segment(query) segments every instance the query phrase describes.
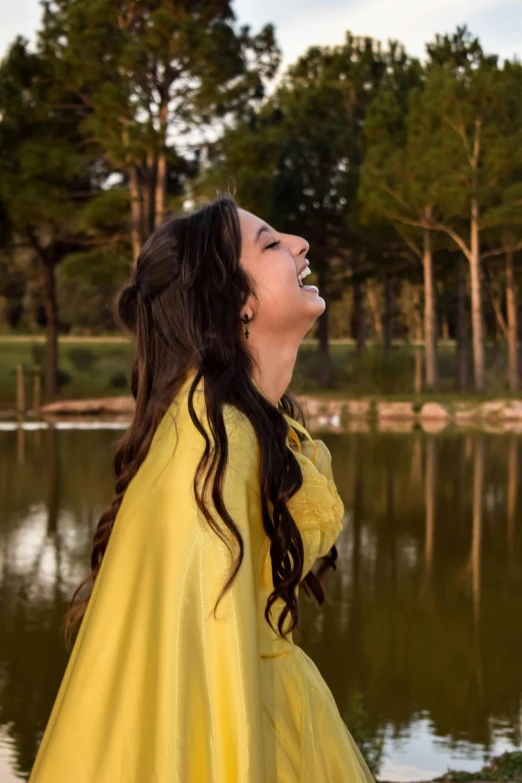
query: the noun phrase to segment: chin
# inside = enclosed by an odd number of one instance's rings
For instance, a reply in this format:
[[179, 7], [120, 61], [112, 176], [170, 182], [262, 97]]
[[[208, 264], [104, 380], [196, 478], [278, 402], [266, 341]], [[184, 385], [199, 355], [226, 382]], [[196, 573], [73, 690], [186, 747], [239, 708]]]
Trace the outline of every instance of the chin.
[[326, 304], [324, 299], [318, 294], [309, 300], [307, 310], [311, 313], [313, 313], [315, 318], [319, 317], [326, 309]]

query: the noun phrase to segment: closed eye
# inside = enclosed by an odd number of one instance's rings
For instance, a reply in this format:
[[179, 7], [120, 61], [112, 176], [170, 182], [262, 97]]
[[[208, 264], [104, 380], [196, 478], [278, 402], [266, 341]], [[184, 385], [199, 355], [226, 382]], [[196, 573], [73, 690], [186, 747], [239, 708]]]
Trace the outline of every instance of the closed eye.
[[280, 240], [277, 240], [266, 246], [265, 249], [270, 249], [275, 247], [279, 245], [280, 244]]

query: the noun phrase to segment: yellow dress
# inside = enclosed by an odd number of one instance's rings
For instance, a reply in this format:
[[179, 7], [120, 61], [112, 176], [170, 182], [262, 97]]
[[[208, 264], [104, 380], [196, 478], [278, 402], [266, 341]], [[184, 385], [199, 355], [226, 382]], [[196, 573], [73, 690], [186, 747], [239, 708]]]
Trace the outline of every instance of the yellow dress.
[[[259, 490], [259, 445], [250, 421], [232, 405], [225, 406], [224, 415], [229, 443], [229, 456], [224, 485], [224, 501], [244, 540], [244, 560], [235, 579], [213, 616], [213, 607], [233, 564], [229, 551], [197, 509], [191, 484], [205, 443], [188, 414], [187, 395], [194, 373], [190, 370], [178, 395], [157, 429], [149, 453], [126, 491], [29, 779], [29, 783], [369, 783], [374, 781], [338, 710], [332, 694], [316, 666], [298, 645], [277, 636], [263, 617], [267, 598], [273, 589], [268, 540], [262, 525]], [[313, 439], [299, 423], [286, 416], [291, 426], [288, 445], [294, 448], [304, 476], [303, 486], [287, 504], [302, 533], [306, 559], [304, 577], [318, 557], [328, 552], [342, 529], [344, 509], [333, 481], [330, 454], [324, 442]], [[210, 434], [205, 413], [202, 378], [193, 399], [196, 412]], [[301, 445], [295, 431], [301, 429], [308, 438]], [[272, 611], [275, 626], [280, 611], [278, 600]]]

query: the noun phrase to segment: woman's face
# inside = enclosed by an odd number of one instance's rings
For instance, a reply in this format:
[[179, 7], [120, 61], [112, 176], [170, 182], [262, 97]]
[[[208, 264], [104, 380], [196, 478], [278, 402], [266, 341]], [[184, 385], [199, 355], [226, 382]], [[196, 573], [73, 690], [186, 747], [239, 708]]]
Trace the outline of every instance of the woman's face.
[[240, 264], [254, 279], [259, 301], [247, 301], [241, 313], [247, 313], [252, 320], [251, 334], [277, 335], [280, 339], [284, 334], [291, 334], [300, 341], [325, 308], [325, 302], [315, 286], [306, 286], [309, 280], [303, 279], [304, 286], [300, 287], [297, 275], [309, 265], [306, 256], [309, 246], [308, 242], [301, 237], [276, 231], [255, 215], [243, 209], [238, 209], [241, 231], [242, 248]]

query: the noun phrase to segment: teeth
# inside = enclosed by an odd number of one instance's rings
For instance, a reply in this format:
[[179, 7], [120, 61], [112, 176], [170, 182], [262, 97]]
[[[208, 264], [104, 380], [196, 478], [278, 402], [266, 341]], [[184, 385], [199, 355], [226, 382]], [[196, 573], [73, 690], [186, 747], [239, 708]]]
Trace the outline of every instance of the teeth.
[[298, 275], [298, 280], [302, 286], [303, 282], [304, 278], [311, 274], [311, 271], [309, 267], [305, 267], [302, 272]]

